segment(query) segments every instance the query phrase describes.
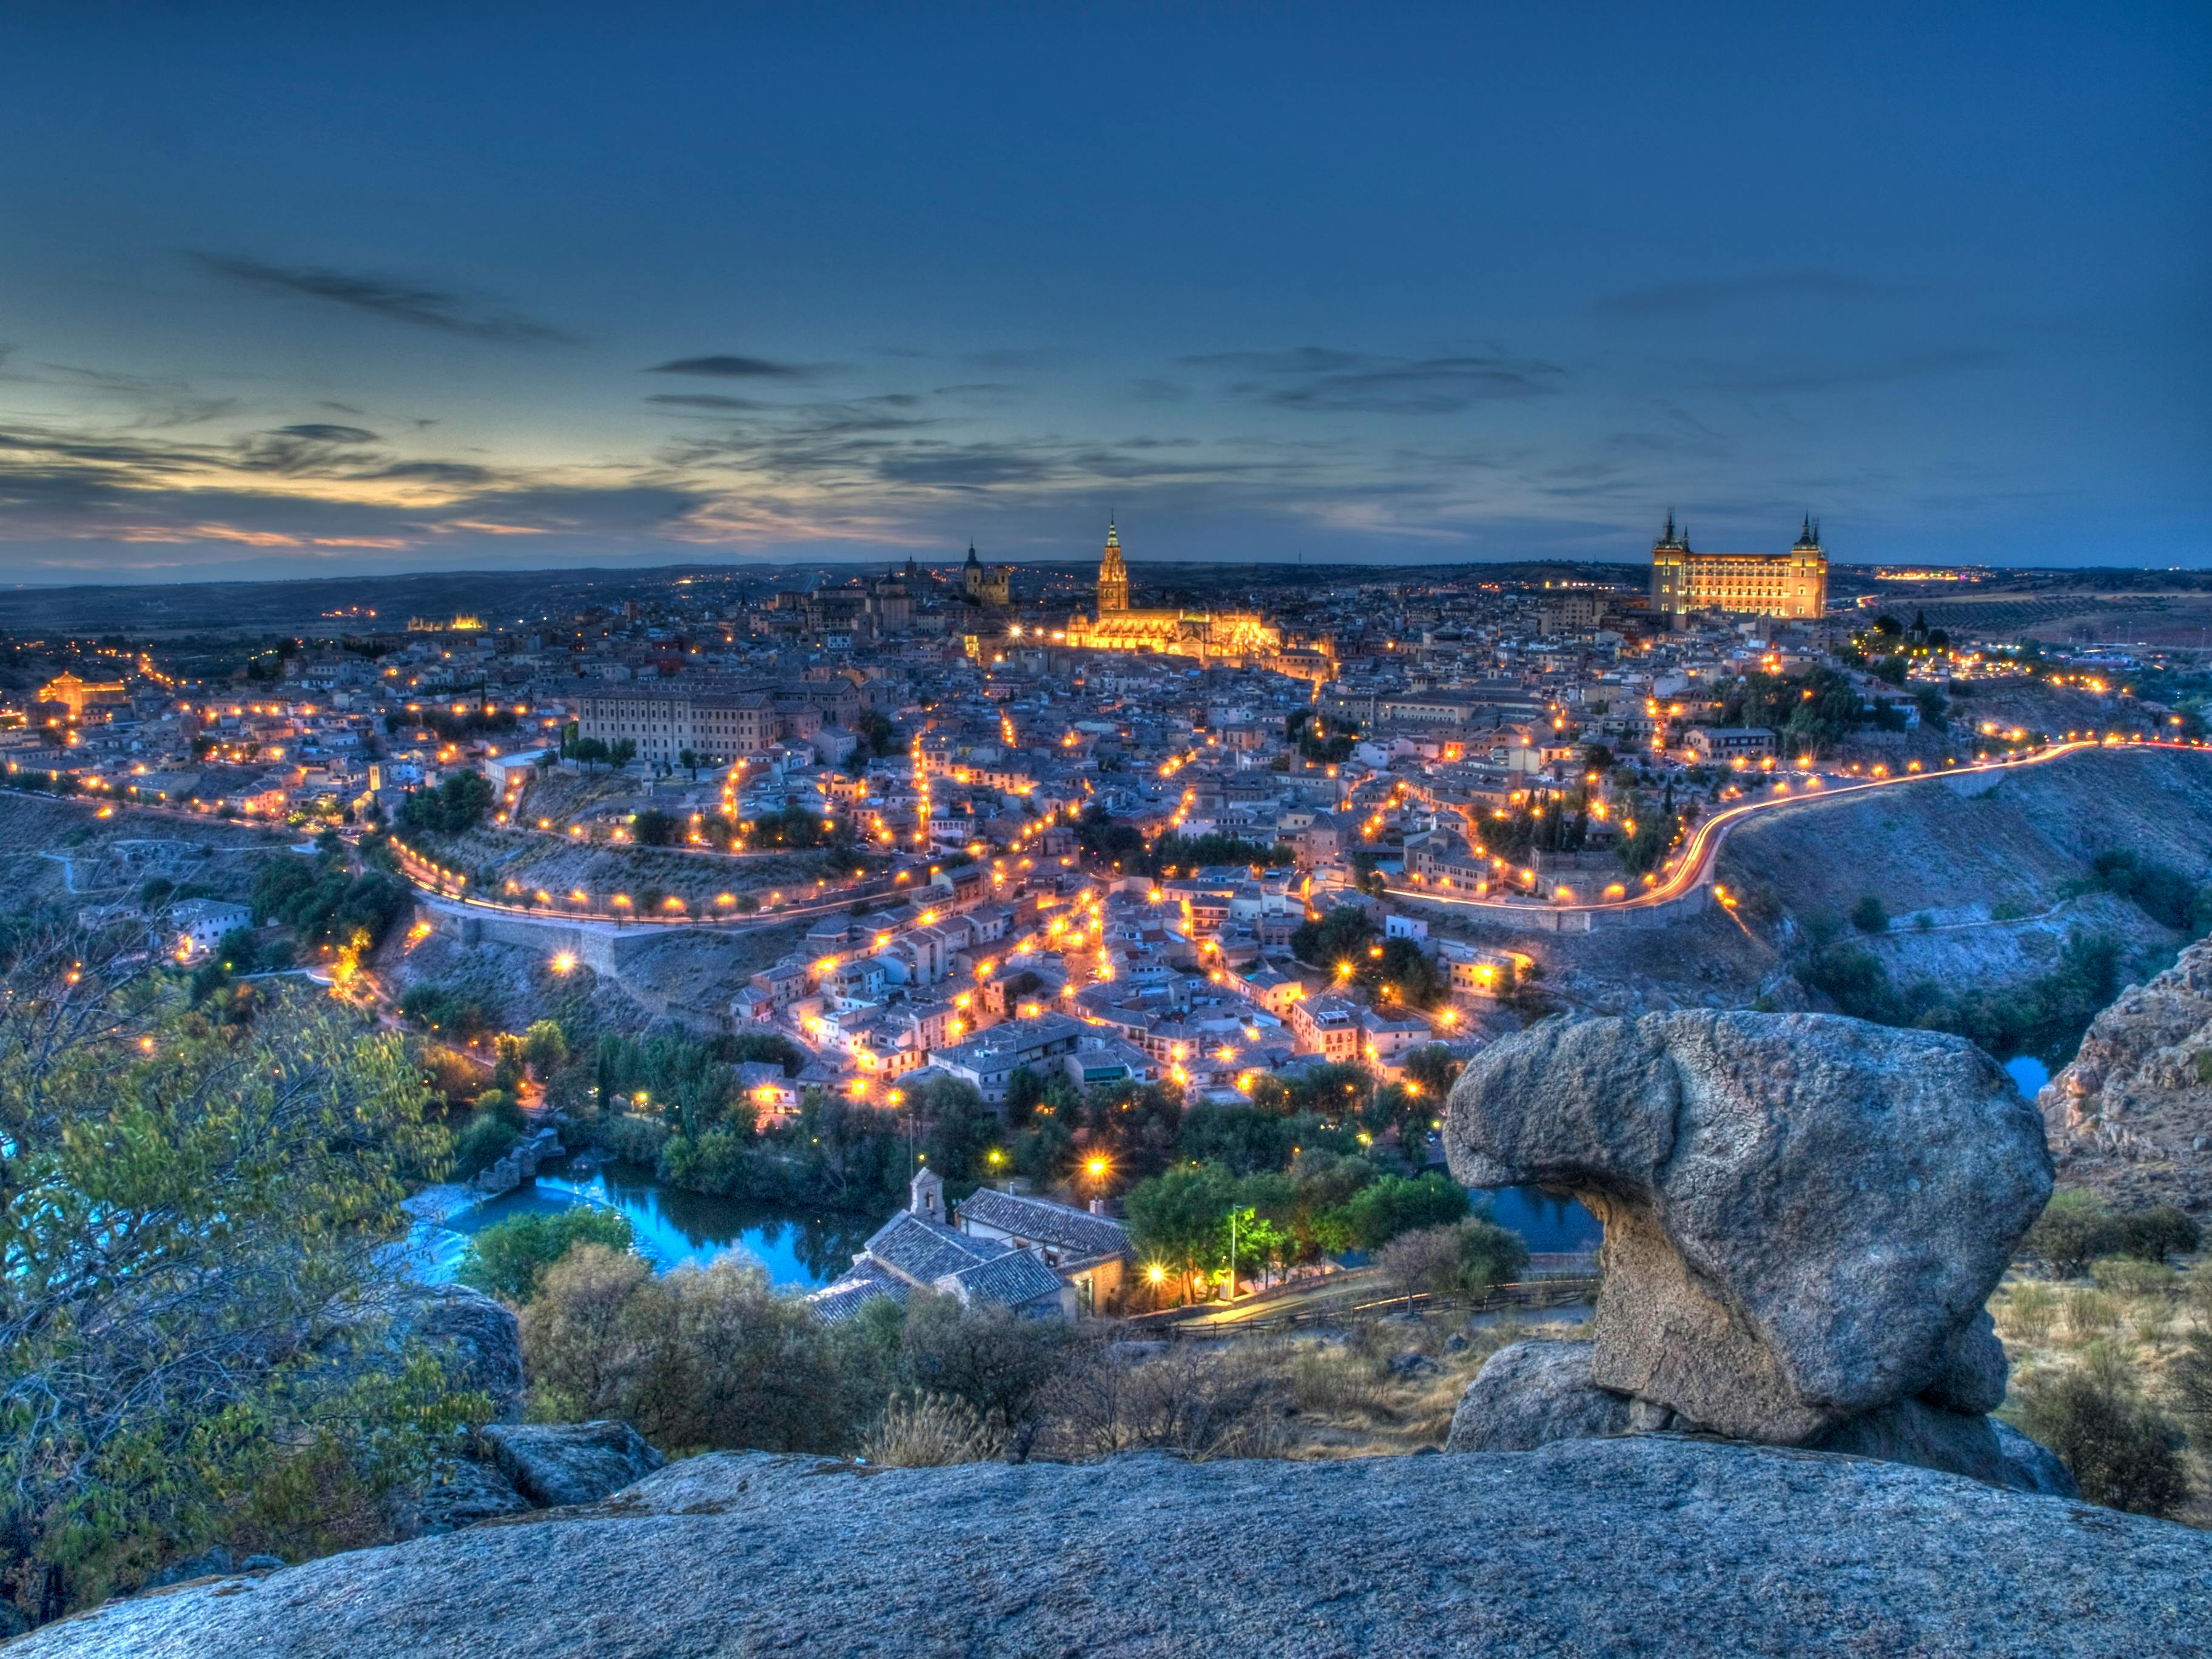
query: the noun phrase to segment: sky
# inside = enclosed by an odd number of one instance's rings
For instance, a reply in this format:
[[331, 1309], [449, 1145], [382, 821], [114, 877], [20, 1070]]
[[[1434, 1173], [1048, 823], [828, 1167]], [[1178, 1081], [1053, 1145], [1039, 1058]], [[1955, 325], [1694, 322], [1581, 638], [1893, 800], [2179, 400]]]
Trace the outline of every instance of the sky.
[[2207, 566], [2212, 550], [2212, 7], [2187, 4], [836, 6], [298, 6], [19, 0], [0, 22], [0, 581], [167, 581], [427, 570], [957, 557], [1025, 561], [1094, 556], [1110, 513], [1132, 559], [1436, 563], [1535, 558], [1641, 560], [1670, 507], [1702, 549], [1781, 551], [1811, 512], [1837, 560]]

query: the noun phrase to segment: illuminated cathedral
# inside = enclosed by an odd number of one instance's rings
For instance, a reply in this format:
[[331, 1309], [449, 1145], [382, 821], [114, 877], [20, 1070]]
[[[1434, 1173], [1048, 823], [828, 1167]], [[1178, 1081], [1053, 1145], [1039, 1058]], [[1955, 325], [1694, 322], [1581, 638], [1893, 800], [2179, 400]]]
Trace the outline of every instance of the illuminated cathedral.
[[1169, 609], [1132, 609], [1129, 578], [1116, 527], [1110, 520], [1097, 579], [1097, 609], [1095, 619], [1078, 613], [1069, 620], [1066, 638], [1071, 647], [1122, 652], [1152, 651], [1194, 658], [1204, 663], [1266, 667], [1311, 678], [1325, 666], [1333, 671], [1333, 655], [1327, 646], [1285, 650], [1280, 632], [1257, 614]]

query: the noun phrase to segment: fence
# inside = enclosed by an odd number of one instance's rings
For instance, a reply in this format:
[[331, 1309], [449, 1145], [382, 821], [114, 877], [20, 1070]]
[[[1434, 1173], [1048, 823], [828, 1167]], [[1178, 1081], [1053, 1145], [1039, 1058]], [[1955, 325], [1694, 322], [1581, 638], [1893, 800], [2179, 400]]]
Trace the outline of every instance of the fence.
[[1227, 1319], [1205, 1306], [1133, 1321], [1149, 1335], [1171, 1339], [1235, 1337], [1287, 1335], [1300, 1330], [1339, 1326], [1357, 1319], [1411, 1311], [1425, 1314], [1462, 1312], [1470, 1316], [1512, 1309], [1551, 1309], [1587, 1302], [1594, 1296], [1601, 1281], [1594, 1278], [1551, 1279], [1500, 1286], [1486, 1293], [1419, 1293], [1357, 1300], [1358, 1293], [1324, 1304], [1274, 1315]]

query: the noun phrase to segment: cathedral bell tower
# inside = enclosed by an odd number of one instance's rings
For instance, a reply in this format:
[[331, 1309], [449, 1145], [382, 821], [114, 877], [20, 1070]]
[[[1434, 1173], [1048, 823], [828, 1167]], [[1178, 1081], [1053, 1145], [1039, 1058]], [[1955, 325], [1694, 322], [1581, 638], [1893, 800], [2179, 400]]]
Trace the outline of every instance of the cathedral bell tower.
[[1129, 582], [1116, 529], [1110, 518], [1109, 530], [1097, 579], [1097, 608], [1101, 617], [1109, 613], [1127, 611], [1129, 608]]

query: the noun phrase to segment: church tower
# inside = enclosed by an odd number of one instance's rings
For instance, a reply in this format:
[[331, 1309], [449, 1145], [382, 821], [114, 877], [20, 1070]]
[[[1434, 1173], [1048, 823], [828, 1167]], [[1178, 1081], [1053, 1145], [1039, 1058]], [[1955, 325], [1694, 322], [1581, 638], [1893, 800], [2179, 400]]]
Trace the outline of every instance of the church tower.
[[1097, 609], [1102, 617], [1109, 613], [1127, 611], [1129, 608], [1129, 582], [1115, 527], [1110, 519], [1097, 580]]

